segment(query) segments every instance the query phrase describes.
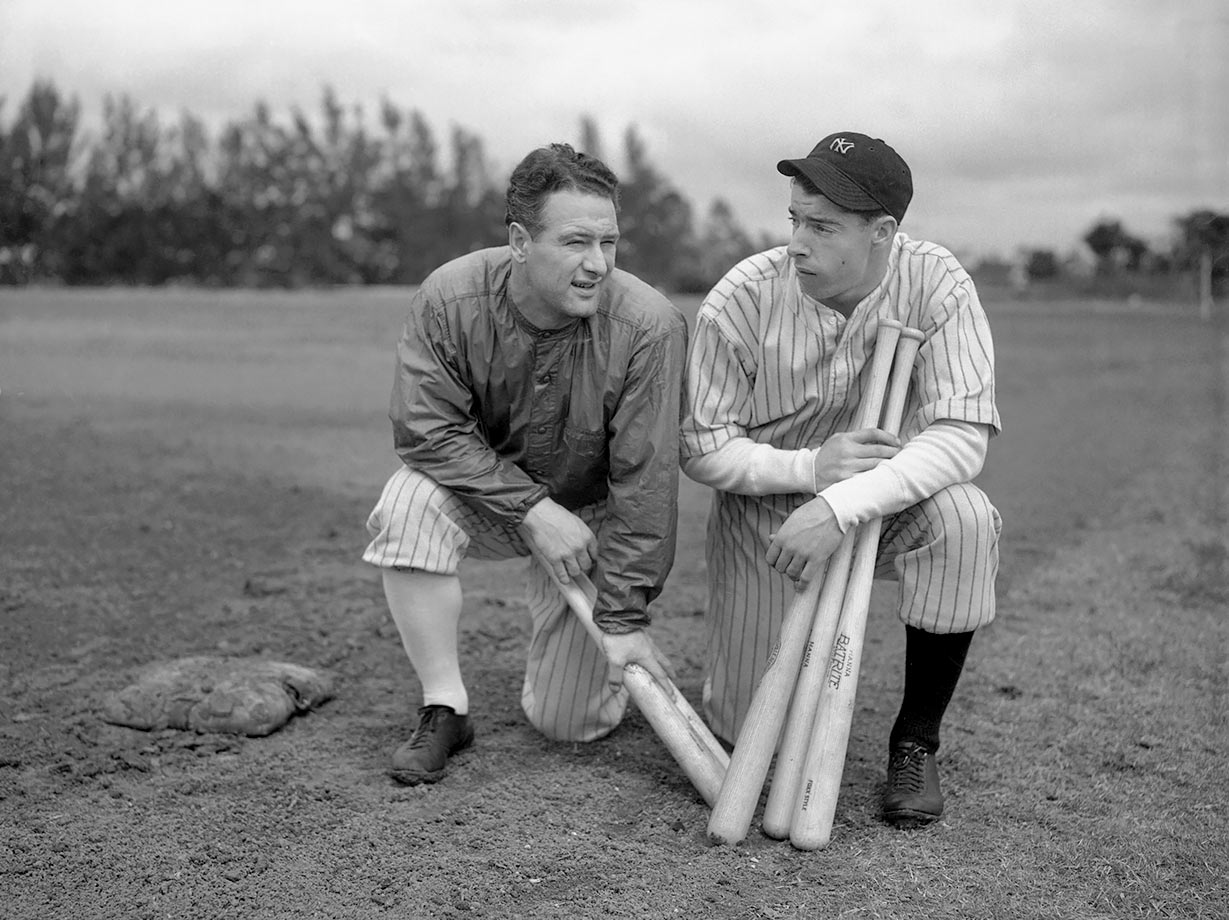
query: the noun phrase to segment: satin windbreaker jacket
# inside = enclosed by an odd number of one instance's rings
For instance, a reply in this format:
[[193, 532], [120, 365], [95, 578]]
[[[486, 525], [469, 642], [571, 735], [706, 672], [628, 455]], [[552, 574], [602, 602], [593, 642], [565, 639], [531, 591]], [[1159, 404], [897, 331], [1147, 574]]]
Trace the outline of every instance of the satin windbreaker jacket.
[[539, 330], [519, 312], [509, 296], [510, 250], [502, 246], [465, 255], [433, 272], [414, 295], [399, 345], [390, 411], [397, 453], [406, 465], [429, 476], [494, 521], [514, 532], [530, 507], [547, 496], [571, 510], [604, 501], [606, 513], [598, 531], [595, 620], [603, 630], [618, 633], [648, 625], [647, 604], [659, 594], [673, 562], [677, 526], [678, 432], [687, 331], [682, 315], [662, 294], [623, 270], [612, 273], [597, 314], [555, 330]]

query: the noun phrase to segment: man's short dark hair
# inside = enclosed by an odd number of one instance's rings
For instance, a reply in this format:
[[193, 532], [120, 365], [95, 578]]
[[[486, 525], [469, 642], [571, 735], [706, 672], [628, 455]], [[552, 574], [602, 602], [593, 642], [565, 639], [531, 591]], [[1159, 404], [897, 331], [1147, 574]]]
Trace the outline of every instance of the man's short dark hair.
[[618, 180], [612, 171], [598, 158], [576, 151], [568, 144], [554, 143], [533, 151], [520, 162], [511, 175], [507, 192], [505, 222], [508, 226], [515, 221], [525, 227], [531, 235], [536, 235], [542, 226], [542, 213], [547, 197], [552, 193], [562, 190], [573, 190], [607, 197], [618, 208]]
[[[853, 211], [832, 201], [833, 206], [845, 213], [854, 214], [861, 218], [868, 225], [880, 217], [890, 216], [888, 212], [882, 208], [864, 211]], [[805, 174], [799, 173], [792, 176], [792, 181], [796, 182], [807, 194], [828, 197]]]

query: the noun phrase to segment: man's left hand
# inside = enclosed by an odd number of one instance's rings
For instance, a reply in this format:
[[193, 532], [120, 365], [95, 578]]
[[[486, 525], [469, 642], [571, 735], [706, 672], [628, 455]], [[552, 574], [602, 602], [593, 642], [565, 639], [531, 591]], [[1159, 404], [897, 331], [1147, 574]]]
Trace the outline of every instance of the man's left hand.
[[664, 687], [672, 680], [673, 669], [665, 655], [659, 650], [646, 631], [636, 630], [628, 633], [618, 634], [605, 633], [602, 637], [602, 649], [609, 663], [608, 679], [612, 689], [617, 690], [623, 685], [623, 667], [629, 663], [634, 663], [644, 668]]
[[827, 560], [839, 547], [844, 536], [827, 501], [818, 497], [795, 509], [777, 532], [771, 534], [766, 558], [769, 564], [802, 586], [821, 576]]

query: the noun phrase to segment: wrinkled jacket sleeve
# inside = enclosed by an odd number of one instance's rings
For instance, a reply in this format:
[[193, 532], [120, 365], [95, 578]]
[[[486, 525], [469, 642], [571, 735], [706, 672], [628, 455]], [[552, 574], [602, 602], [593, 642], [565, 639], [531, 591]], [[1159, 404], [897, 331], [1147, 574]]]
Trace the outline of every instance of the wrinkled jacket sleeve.
[[399, 345], [390, 408], [396, 452], [406, 465], [431, 477], [489, 516], [511, 527], [521, 524], [527, 510], [547, 495], [546, 487], [533, 481], [523, 470], [500, 458], [484, 439], [474, 409], [472, 391], [444, 312], [433, 304], [422, 288], [415, 293]]
[[610, 471], [606, 516], [599, 537], [595, 621], [605, 632], [620, 633], [649, 626], [648, 603], [659, 595], [673, 564], [677, 531], [678, 467], [678, 441], [683, 367], [687, 336], [685, 323], [679, 315], [677, 324], [667, 333], [642, 346], [634, 356], [618, 407], [611, 420]]

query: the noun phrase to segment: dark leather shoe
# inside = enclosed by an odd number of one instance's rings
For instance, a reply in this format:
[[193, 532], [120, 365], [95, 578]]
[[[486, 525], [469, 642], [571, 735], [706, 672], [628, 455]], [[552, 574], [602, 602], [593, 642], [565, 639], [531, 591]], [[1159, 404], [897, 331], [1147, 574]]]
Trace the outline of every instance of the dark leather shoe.
[[887, 771], [887, 787], [882, 801], [885, 820], [899, 827], [916, 827], [931, 823], [940, 817], [943, 811], [943, 800], [935, 757], [926, 747], [909, 741], [902, 741], [893, 746], [890, 753]]
[[419, 722], [410, 739], [394, 751], [389, 774], [398, 782], [408, 785], [436, 782], [444, 776], [448, 756], [469, 746], [475, 737], [467, 715], [457, 715], [450, 706], [430, 705], [419, 708]]

